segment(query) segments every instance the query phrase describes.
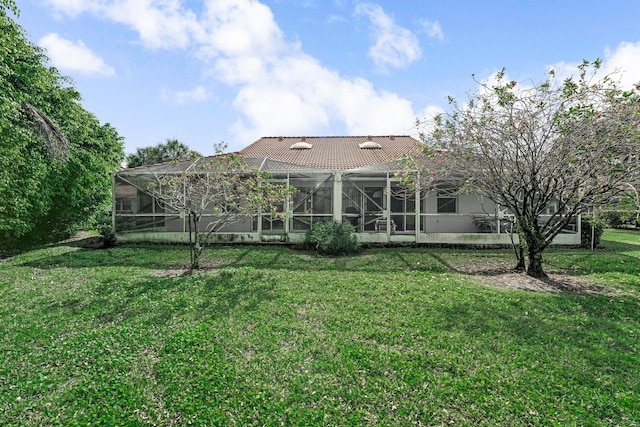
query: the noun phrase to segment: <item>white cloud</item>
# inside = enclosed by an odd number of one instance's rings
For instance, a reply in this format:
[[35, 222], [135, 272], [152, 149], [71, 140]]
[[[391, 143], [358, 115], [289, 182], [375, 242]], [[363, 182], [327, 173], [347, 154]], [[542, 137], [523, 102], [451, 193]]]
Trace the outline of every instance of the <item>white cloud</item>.
[[192, 11], [184, 10], [179, 0], [167, 0], [154, 2], [147, 0], [120, 0], [110, 7], [105, 7], [105, 11], [112, 20], [128, 25], [138, 32], [144, 45], [151, 48], [184, 48], [189, 46], [194, 33], [198, 34], [199, 27], [196, 16]]
[[200, 102], [207, 100], [209, 98], [209, 94], [207, 90], [204, 86], [200, 85], [191, 90], [181, 91], [177, 91], [173, 92], [168, 90], [162, 90], [162, 98], [167, 101], [179, 105], [184, 105], [189, 103]]
[[[629, 42], [622, 42], [614, 49], [606, 48], [604, 52], [604, 58], [600, 69], [598, 72], [598, 76], [615, 75], [619, 80], [620, 86], [625, 89], [629, 89], [636, 83], [640, 82], [640, 69], [637, 64], [640, 64], [640, 42], [633, 43]], [[546, 68], [554, 70], [560, 81], [570, 77], [576, 77], [578, 73], [577, 67], [581, 62], [572, 63], [568, 62], [559, 62]]]
[[387, 67], [399, 68], [403, 68], [408, 66], [419, 59], [422, 55], [417, 37], [407, 29], [397, 25], [391, 17], [385, 13], [380, 6], [369, 3], [359, 3], [356, 7], [356, 14], [365, 16], [369, 18], [375, 42], [371, 47], [368, 54], [376, 64], [383, 69]]
[[111, 76], [115, 74], [114, 68], [106, 64], [103, 59], [98, 56], [85, 46], [82, 41], [74, 42], [64, 39], [55, 33], [50, 33], [39, 40], [38, 44], [46, 49], [49, 57], [54, 65], [58, 68], [65, 71], [95, 76]]
[[416, 116], [409, 101], [393, 94], [376, 91], [370, 83], [363, 79], [351, 79], [325, 67], [304, 52], [298, 43], [287, 41], [269, 9], [259, 2], [247, 0], [210, 0], [206, 6], [206, 17], [201, 21], [203, 38], [198, 40], [199, 56], [213, 61], [216, 78], [238, 89], [233, 105], [240, 115], [232, 129], [242, 145], [265, 135], [278, 135], [323, 134], [341, 132], [352, 134], [390, 133], [397, 134], [406, 133], [413, 125]]
[[444, 41], [444, 34], [439, 23], [437, 21], [433, 22], [426, 20], [421, 20], [421, 24], [424, 30], [428, 36], [439, 41]]
[[82, 13], [90, 10], [95, 9], [99, 6], [99, 2], [90, 0], [45, 0], [45, 3], [47, 3], [54, 7], [58, 11], [64, 13], [71, 16], [76, 16]]
[[[413, 133], [416, 115], [409, 100], [392, 93], [377, 90], [365, 79], [347, 77], [327, 68], [305, 53], [299, 43], [286, 40], [270, 9], [256, 0], [206, 0], [200, 17], [190, 10], [184, 10], [176, 0], [159, 0], [153, 3], [148, 0], [100, 0], [77, 2], [69, 0], [48, 0], [61, 10], [65, 7], [76, 13], [91, 13], [127, 26], [138, 33], [144, 45], [150, 48], [183, 48], [195, 53], [202, 61], [205, 75], [213, 77], [237, 91], [232, 104], [239, 116], [230, 129], [234, 135], [230, 143], [230, 149], [236, 149], [264, 135], [361, 134], [400, 134]], [[379, 64], [386, 66], [406, 66], [421, 56], [417, 40], [409, 31], [397, 26], [381, 9], [370, 5], [360, 5], [359, 9], [382, 29], [371, 54]], [[177, 104], [205, 100], [209, 93], [201, 86], [181, 92], [162, 91], [163, 98]]]
[[418, 119], [422, 121], [434, 119], [437, 115], [443, 114], [445, 111], [442, 107], [438, 106], [435, 106], [431, 105], [433, 106], [428, 106], [421, 110], [418, 115]]
[[428, 106], [419, 112], [417, 119], [419, 120], [419, 124], [413, 129], [411, 133], [414, 137], [417, 137], [419, 133], [429, 134], [435, 130], [435, 123], [434, 118], [439, 115], [445, 113], [445, 111], [442, 107], [438, 106]]
[[59, 12], [72, 16], [76, 16], [82, 13], [89, 13], [129, 26], [139, 34], [142, 43], [147, 47], [155, 49], [162, 48], [184, 48], [188, 46], [192, 37], [196, 36], [199, 29], [196, 15], [191, 11], [183, 9], [181, 0], [74, 0], [45, 0]]
[[219, 56], [240, 57], [258, 56], [263, 57], [272, 55], [289, 48], [286, 44], [282, 32], [275, 22], [273, 14], [268, 7], [254, 0], [208, 0], [206, 4], [205, 15], [201, 21], [202, 29], [198, 41], [200, 45], [200, 55], [211, 58]]
[[348, 134], [406, 134], [412, 127], [416, 116], [409, 101], [390, 93], [376, 91], [370, 83], [363, 79], [347, 79], [334, 72], [323, 67], [314, 59], [303, 53], [283, 58], [267, 70], [267, 78], [245, 81], [233, 105], [242, 113], [243, 118], [237, 122], [234, 129], [242, 138], [250, 140], [262, 135], [315, 134], [335, 133], [338, 126], [342, 127]]
[[637, 65], [640, 64], [640, 42], [633, 43], [627, 42], [622, 42], [615, 50], [605, 49], [605, 60], [603, 66], [604, 73], [620, 72], [620, 82], [622, 87], [629, 88], [633, 85], [640, 82], [640, 67]]

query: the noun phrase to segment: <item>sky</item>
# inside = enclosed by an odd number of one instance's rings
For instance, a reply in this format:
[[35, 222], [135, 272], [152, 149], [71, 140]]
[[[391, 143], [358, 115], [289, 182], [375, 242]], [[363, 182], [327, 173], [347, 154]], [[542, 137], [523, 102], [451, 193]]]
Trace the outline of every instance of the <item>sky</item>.
[[25, 29], [32, 42], [45, 48], [52, 65], [71, 78], [83, 98], [83, 106], [103, 122], [112, 124], [124, 139], [126, 153], [175, 138], [204, 155], [214, 154], [214, 144], [225, 142], [231, 151], [239, 150], [263, 136], [383, 135], [417, 135], [416, 118], [421, 120], [447, 109], [447, 95], [463, 100], [478, 87], [472, 76], [482, 83], [504, 67], [510, 80], [541, 82], [550, 66], [568, 76], [583, 59], [602, 59], [604, 72], [618, 71], [624, 85], [640, 81], [640, 1], [540, 0], [136, 0], [19, 0], [20, 16], [15, 20]]

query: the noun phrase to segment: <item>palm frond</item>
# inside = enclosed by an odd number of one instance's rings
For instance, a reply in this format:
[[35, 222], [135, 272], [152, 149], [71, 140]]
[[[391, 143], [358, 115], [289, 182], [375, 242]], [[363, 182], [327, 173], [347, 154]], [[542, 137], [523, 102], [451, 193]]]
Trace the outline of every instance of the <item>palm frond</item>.
[[67, 138], [51, 120], [48, 116], [36, 107], [28, 103], [22, 103], [22, 108], [31, 116], [34, 129], [42, 136], [45, 141], [45, 146], [46, 150], [51, 157], [58, 161], [63, 161], [68, 159], [69, 148], [70, 144]]

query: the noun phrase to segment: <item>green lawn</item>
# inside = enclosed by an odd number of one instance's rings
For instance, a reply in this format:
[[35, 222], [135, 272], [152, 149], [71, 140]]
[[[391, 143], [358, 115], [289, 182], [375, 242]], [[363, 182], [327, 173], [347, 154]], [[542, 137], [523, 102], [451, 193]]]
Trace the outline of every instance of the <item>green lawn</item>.
[[130, 245], [96, 251], [69, 244], [30, 251], [0, 263], [0, 426], [88, 425], [426, 425], [513, 426], [546, 425], [640, 425], [640, 232], [606, 231], [603, 251], [553, 249], [545, 253], [545, 269], [589, 286], [590, 291], [534, 292], [501, 287], [502, 276], [482, 277], [464, 271], [513, 263], [511, 251], [478, 251], [420, 248], [375, 248], [351, 258], [320, 258], [285, 247], [234, 246], [209, 248], [204, 254], [204, 272], [180, 276], [188, 257], [187, 247]]

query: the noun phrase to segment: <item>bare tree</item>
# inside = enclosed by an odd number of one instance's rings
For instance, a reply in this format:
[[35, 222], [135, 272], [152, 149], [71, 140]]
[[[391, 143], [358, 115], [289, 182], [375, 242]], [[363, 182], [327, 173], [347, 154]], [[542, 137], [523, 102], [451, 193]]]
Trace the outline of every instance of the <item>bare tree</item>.
[[[544, 82], [519, 85], [514, 81], [507, 81], [504, 70], [497, 74], [493, 83], [479, 83], [479, 88], [463, 106], [450, 98], [452, 112], [436, 116], [432, 121], [420, 123], [428, 129], [421, 134], [427, 158], [441, 157], [447, 161], [429, 162], [429, 170], [421, 173], [428, 176], [454, 176], [462, 182], [461, 190], [478, 192], [511, 212], [516, 222], [522, 248], [526, 247], [528, 258], [527, 273], [534, 277], [546, 277], [542, 264], [542, 254], [558, 233], [585, 209], [607, 203], [623, 190], [627, 181], [637, 181], [640, 163], [640, 98], [637, 86], [628, 92], [620, 89], [615, 74], [599, 77], [600, 60], [585, 61], [578, 67], [577, 76], [561, 80], [552, 69]], [[551, 213], [548, 220], [541, 220], [543, 213]], [[556, 207], [552, 213], [548, 209], [552, 203]]]
[[[195, 159], [185, 171], [156, 175], [155, 180], [149, 187], [150, 194], [168, 208], [182, 213], [188, 218], [191, 269], [199, 268], [200, 258], [212, 235], [229, 225], [255, 216], [261, 213], [282, 217], [283, 213], [280, 209], [295, 189], [278, 183], [270, 183], [268, 174], [250, 169], [243, 157], [233, 153], [224, 154], [226, 146], [220, 143], [216, 148], [216, 156]], [[207, 221], [201, 226], [201, 221], [205, 215]]]

